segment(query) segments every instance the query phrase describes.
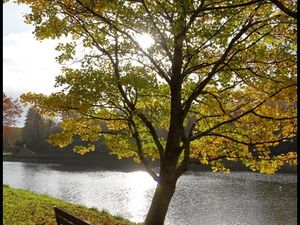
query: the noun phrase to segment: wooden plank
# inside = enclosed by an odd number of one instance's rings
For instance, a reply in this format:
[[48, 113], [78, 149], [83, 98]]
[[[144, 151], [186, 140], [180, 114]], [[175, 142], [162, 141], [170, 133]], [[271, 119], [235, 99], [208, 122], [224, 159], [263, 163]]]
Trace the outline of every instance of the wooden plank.
[[56, 214], [56, 220], [58, 225], [93, 225], [89, 223], [90, 222], [85, 221], [78, 217], [58, 207], [54, 206], [55, 216]]

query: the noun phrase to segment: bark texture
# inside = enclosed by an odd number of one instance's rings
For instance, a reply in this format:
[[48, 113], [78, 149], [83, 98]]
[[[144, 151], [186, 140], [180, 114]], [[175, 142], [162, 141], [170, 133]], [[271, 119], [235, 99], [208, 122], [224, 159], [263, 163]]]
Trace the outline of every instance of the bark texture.
[[175, 191], [175, 184], [171, 185], [162, 185], [158, 184], [149, 210], [146, 218], [145, 225], [163, 225], [164, 223], [168, 208], [172, 197]]

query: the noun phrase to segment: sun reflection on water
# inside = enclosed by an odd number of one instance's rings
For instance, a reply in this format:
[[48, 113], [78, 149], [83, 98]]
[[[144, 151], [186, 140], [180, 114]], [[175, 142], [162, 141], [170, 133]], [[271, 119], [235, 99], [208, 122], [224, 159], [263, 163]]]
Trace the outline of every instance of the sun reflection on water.
[[144, 218], [148, 209], [156, 184], [156, 183], [152, 178], [147, 172], [137, 171], [139, 172], [132, 172], [127, 174], [125, 180], [126, 185], [128, 190], [128, 200], [127, 205], [129, 213], [130, 211], [131, 216], [130, 220], [134, 221], [135, 222], [141, 222], [141, 218]]

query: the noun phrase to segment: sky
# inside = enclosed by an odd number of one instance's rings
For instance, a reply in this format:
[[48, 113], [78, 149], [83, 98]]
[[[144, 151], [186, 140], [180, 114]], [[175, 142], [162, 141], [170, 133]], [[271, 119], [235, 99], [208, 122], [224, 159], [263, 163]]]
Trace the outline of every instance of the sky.
[[[18, 98], [21, 94], [29, 92], [49, 94], [58, 90], [54, 88], [55, 80], [55, 76], [60, 75], [61, 67], [55, 60], [55, 57], [59, 55], [55, 48], [59, 42], [58, 40], [49, 40], [37, 41], [34, 36], [33, 31], [33, 26], [25, 23], [24, 20], [24, 15], [30, 12], [30, 8], [25, 5], [20, 5], [10, 2], [3, 5], [3, 90], [7, 96], [11, 97], [14, 99]], [[147, 34], [141, 34], [136, 36], [136, 38], [142, 48], [145, 49], [149, 48], [155, 41]], [[19, 120], [17, 126], [22, 128], [29, 107], [23, 107], [23, 111], [22, 116]]]
[[[60, 65], [56, 63], [55, 58], [58, 54], [55, 48], [58, 42], [53, 40], [38, 41], [34, 38], [33, 31], [33, 26], [24, 23], [23, 15], [27, 12], [29, 12], [29, 8], [24, 5], [20, 5], [10, 2], [3, 5], [3, 91], [9, 96], [15, 99], [19, 97], [22, 93], [31, 92], [49, 94], [55, 90], [54, 86], [55, 82], [55, 76], [60, 74]], [[25, 108], [17, 126], [23, 126], [28, 107]]]

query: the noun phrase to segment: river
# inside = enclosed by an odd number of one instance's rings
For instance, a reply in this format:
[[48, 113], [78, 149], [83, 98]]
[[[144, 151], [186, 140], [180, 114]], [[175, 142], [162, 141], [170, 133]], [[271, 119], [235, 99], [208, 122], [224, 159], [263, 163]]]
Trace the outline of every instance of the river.
[[[233, 172], [227, 175], [218, 173], [206, 172], [188, 172], [179, 179], [176, 191], [170, 205], [166, 220], [166, 225], [293, 225], [297, 225], [297, 174], [282, 174], [268, 175], [245, 172]], [[107, 171], [79, 166], [72, 166], [56, 164], [27, 163], [17, 162], [3, 162], [3, 183], [15, 188], [20, 188], [66, 200], [70, 202], [100, 209], [105, 209], [115, 215], [120, 215], [132, 221], [139, 222], [144, 220], [153, 195], [156, 184], [146, 172], [140, 171], [131, 172]]]

